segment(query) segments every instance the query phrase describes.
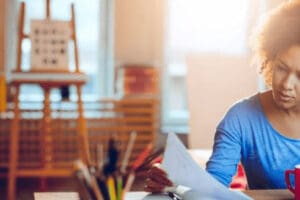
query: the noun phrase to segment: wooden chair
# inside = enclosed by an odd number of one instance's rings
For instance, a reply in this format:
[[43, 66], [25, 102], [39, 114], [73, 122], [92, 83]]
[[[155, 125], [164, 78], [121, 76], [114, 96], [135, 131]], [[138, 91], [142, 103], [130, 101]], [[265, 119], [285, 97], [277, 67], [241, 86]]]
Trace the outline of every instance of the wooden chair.
[[108, 141], [112, 136], [117, 140], [117, 146], [121, 153], [119, 161], [119, 166], [124, 155], [122, 154], [125, 152], [131, 132], [135, 131], [137, 134], [132, 153], [127, 167], [130, 167], [137, 156], [149, 143], [153, 143], [155, 145], [159, 128], [159, 100], [156, 98], [123, 98], [119, 99], [103, 99], [98, 104], [102, 106], [98, 110], [100, 114], [98, 117], [88, 118], [88, 129], [90, 142], [91, 156], [92, 163], [96, 164], [96, 149], [98, 144], [102, 144], [104, 148], [104, 152], [106, 154]]

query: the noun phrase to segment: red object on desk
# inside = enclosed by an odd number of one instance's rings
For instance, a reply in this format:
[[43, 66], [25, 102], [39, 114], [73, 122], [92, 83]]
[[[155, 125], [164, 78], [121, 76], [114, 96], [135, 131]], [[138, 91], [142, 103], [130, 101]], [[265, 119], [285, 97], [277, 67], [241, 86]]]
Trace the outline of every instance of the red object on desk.
[[243, 168], [241, 164], [239, 164], [238, 167], [236, 175], [234, 176], [232, 181], [230, 185], [230, 188], [243, 190], [247, 188], [247, 181], [245, 173]]

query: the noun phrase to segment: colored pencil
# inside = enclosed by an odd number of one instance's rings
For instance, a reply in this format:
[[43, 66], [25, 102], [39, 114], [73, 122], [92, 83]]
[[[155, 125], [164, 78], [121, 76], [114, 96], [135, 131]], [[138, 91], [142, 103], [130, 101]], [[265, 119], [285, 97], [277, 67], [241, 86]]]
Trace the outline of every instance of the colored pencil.
[[107, 179], [107, 185], [110, 198], [110, 200], [117, 200], [116, 197], [115, 182], [113, 176], [109, 176]]
[[130, 136], [126, 150], [121, 166], [120, 171], [121, 173], [125, 173], [126, 172], [126, 168], [131, 154], [133, 147], [136, 137], [136, 135], [137, 135], [135, 131], [131, 132]]
[[151, 151], [153, 147], [153, 144], [151, 143], [149, 143], [145, 149], [139, 154], [137, 158], [134, 162], [132, 166], [133, 171], [134, 170], [138, 168], [144, 161], [147, 157]]

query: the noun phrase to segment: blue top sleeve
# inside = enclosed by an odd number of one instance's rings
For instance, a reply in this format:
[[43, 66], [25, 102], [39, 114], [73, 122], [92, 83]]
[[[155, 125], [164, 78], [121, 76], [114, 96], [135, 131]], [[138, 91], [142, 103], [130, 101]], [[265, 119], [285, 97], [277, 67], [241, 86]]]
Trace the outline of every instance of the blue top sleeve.
[[268, 120], [262, 109], [259, 98], [259, 93], [249, 98], [242, 100], [231, 107], [226, 114], [217, 127], [214, 140], [213, 152], [206, 166], [207, 171], [219, 181], [228, 187], [231, 183], [232, 177], [236, 174], [237, 166], [241, 161], [247, 177], [248, 187], [251, 189], [281, 189], [286, 188], [284, 174], [286, 169], [294, 169], [295, 164], [300, 164], [300, 158], [299, 154], [300, 144], [300, 139], [289, 138], [277, 131]]
[[228, 112], [225, 117], [218, 126], [216, 131], [214, 140], [213, 153], [208, 162], [207, 163], [207, 171], [211, 174], [218, 180], [222, 183], [227, 186], [231, 183], [232, 177], [236, 174], [237, 166], [240, 160], [241, 156], [241, 139], [240, 132], [237, 119], [231, 109]]

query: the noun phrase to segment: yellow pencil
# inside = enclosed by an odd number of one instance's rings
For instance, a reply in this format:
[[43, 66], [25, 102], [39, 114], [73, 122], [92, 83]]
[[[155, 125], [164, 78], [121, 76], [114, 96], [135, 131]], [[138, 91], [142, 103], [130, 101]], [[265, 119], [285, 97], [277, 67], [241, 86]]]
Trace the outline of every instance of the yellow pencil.
[[109, 176], [107, 179], [107, 185], [110, 198], [110, 200], [117, 200], [116, 195], [115, 182], [113, 176]]

